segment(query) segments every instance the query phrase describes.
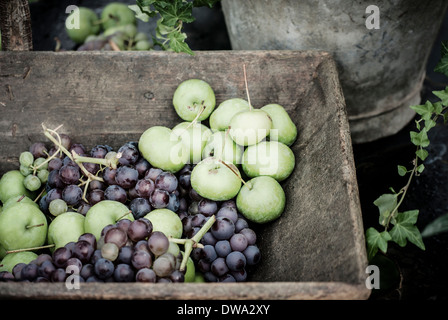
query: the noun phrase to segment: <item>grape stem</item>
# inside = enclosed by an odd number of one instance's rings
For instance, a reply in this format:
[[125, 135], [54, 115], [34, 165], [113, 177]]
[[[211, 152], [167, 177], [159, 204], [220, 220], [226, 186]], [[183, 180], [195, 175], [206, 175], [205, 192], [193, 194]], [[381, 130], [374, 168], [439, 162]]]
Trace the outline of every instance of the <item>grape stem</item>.
[[51, 245], [46, 245], [38, 247], [25, 248], [23, 249], [18, 249], [6, 251], [6, 254], [13, 253], [29, 251], [32, 251], [42, 249], [48, 248], [55, 247], [55, 244], [49, 244]]
[[212, 215], [194, 236], [190, 239], [181, 239], [173, 238], [169, 237], [169, 241], [174, 243], [183, 244], [184, 246], [184, 253], [182, 261], [179, 269], [182, 273], [185, 269], [188, 261], [188, 259], [193, 249], [194, 248], [198, 247], [200, 248], [204, 246], [198, 242], [202, 239], [202, 238], [208, 231], [214, 223], [216, 219], [215, 215]]

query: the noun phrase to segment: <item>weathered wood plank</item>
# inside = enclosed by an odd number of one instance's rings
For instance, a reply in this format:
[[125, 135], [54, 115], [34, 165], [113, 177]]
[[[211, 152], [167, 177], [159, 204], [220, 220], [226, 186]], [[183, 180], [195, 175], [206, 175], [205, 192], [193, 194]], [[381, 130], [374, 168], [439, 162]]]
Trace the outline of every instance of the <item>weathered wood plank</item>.
[[[107, 144], [116, 147], [129, 140], [136, 140], [144, 130], [153, 125], [165, 125], [171, 127], [181, 121], [172, 107], [172, 94], [181, 81], [192, 78], [202, 78], [214, 88], [218, 104], [227, 98], [246, 97], [242, 66], [246, 64], [251, 103], [257, 108], [269, 103], [279, 103], [288, 110], [299, 131], [299, 138], [292, 147], [296, 157], [296, 167], [291, 177], [283, 183], [288, 198], [283, 216], [272, 223], [258, 226], [259, 244], [263, 253], [263, 259], [254, 272], [249, 287], [251, 291], [240, 298], [309, 298], [338, 296], [338, 285], [345, 298], [366, 298], [369, 291], [364, 286], [366, 258], [358, 192], [345, 105], [334, 62], [329, 54], [322, 52], [274, 51], [215, 51], [211, 52], [199, 52], [194, 56], [162, 52], [124, 52], [54, 53], [48, 52], [0, 53], [0, 174], [17, 166], [17, 156], [34, 141], [43, 140], [41, 123], [53, 128], [63, 123], [65, 132], [88, 147], [98, 144]], [[213, 298], [239, 296], [236, 292], [246, 292], [245, 285], [228, 286], [212, 284], [204, 291]], [[178, 291], [187, 298], [209, 298], [200, 292], [204, 287], [186, 284]], [[124, 297], [141, 287], [132, 285], [119, 291]], [[169, 293], [177, 296], [170, 288]], [[100, 291], [96, 297], [103, 297]]]

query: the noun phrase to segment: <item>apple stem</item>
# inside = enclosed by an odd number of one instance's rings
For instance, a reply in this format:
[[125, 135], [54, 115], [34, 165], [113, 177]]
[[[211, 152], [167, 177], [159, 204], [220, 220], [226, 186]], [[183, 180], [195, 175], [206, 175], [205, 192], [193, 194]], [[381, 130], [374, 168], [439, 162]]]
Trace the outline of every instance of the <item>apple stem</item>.
[[133, 213], [132, 212], [130, 209], [127, 213], [121, 216], [117, 219], [116, 220], [115, 222], [117, 222], [126, 216]]
[[28, 251], [32, 251], [36, 250], [49, 248], [54, 247], [55, 247], [55, 244], [49, 244], [51, 245], [46, 245], [42, 246], [29, 248], [19, 249], [12, 250], [6, 251], [6, 254], [13, 253], [23, 252]]
[[217, 158], [218, 161], [220, 162], [229, 169], [239, 178], [242, 183], [251, 189], [240, 175], [241, 174], [237, 174], [239, 173], [237, 172], [230, 166], [221, 159]]
[[196, 116], [186, 128], [187, 130], [191, 125], [195, 124], [204, 111], [205, 111], [206, 107], [204, 104], [204, 102], [201, 103], [202, 107], [203, 108], [201, 108]]
[[35, 227], [39, 227], [44, 226], [44, 223], [40, 223], [42, 224], [32, 225], [26, 226], [27, 230], [28, 229]]
[[252, 106], [250, 100], [249, 92], [248, 87], [246, 71], [246, 66], [247, 65], [243, 64], [244, 81], [245, 81], [246, 92], [249, 105], [250, 112], [251, 110], [252, 112]]

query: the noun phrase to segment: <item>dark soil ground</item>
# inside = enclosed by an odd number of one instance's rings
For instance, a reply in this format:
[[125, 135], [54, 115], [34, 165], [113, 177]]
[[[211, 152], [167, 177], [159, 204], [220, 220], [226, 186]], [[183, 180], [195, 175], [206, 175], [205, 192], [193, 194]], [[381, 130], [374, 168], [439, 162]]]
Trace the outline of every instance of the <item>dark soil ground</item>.
[[[371, 300], [444, 300], [448, 298], [448, 281], [446, 274], [448, 263], [448, 232], [439, 235], [423, 239], [427, 250], [423, 251], [411, 244], [403, 248], [391, 244], [386, 256], [380, 256], [381, 280], [381, 289], [372, 291]], [[410, 143], [409, 131], [413, 129], [415, 122], [411, 123], [395, 135], [373, 142], [353, 146], [365, 229], [378, 226], [378, 211], [372, 202], [382, 194], [389, 192], [389, 186], [398, 190], [406, 184], [406, 179], [397, 175], [397, 165], [405, 165], [409, 167], [416, 148]], [[420, 213], [417, 225], [420, 230], [437, 217], [448, 212], [448, 125], [439, 124], [430, 131], [430, 155], [425, 162], [426, 170], [419, 176], [414, 179], [403, 204], [403, 209], [419, 209]], [[63, 32], [65, 15], [60, 15], [69, 4], [82, 5], [98, 9], [108, 2], [103, 0], [91, 1], [73, 0], [69, 1], [40, 1], [31, 5], [34, 50], [55, 50], [55, 37], [59, 38], [64, 49], [71, 50], [75, 47]], [[214, 9], [200, 9], [195, 11], [196, 21], [186, 27], [190, 46], [194, 50], [227, 50], [231, 49], [222, 13], [219, 6]], [[440, 56], [440, 41], [448, 38], [448, 19], [446, 19], [428, 62], [428, 72], [422, 93], [422, 101], [435, 99], [431, 92], [435, 90], [441, 90], [448, 84], [448, 80], [432, 71]], [[154, 24], [140, 24], [139, 29], [143, 31], [154, 28]], [[408, 49], [412, 49], [411, 42]]]

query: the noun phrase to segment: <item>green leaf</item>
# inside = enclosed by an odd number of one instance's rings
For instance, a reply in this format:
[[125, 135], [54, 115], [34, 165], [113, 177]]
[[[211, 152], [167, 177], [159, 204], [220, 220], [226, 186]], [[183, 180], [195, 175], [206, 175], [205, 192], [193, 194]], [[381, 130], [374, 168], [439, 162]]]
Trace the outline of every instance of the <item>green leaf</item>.
[[425, 121], [425, 129], [428, 131], [435, 126], [436, 126], [436, 122], [434, 120], [430, 119], [429, 119]]
[[398, 174], [401, 176], [405, 176], [407, 172], [407, 168], [403, 166], [399, 165], [398, 166]]
[[367, 253], [368, 255], [368, 260], [370, 260], [375, 256], [379, 248], [382, 252], [386, 253], [387, 252], [388, 242], [392, 239], [388, 232], [384, 231], [380, 233], [374, 228], [372, 227], [366, 230]]
[[432, 103], [429, 101], [428, 101], [423, 105], [418, 105], [410, 106], [410, 108], [414, 110], [417, 114], [421, 115], [424, 120], [430, 119], [434, 111], [434, 107]]
[[135, 17], [140, 20], [144, 22], [149, 22], [150, 18], [156, 14], [155, 12], [151, 11], [149, 7], [141, 7], [138, 5], [129, 5], [128, 8], [135, 12]]
[[416, 155], [423, 161], [427, 158], [428, 154], [428, 151], [425, 149], [419, 149], [416, 151]]
[[190, 49], [187, 43], [184, 42], [187, 37], [185, 33], [175, 32], [173, 32], [169, 34], [170, 46], [171, 49], [176, 52], [183, 52], [187, 53], [191, 55], [194, 55], [193, 51]]
[[418, 146], [425, 147], [429, 146], [430, 142], [427, 135], [427, 132], [424, 128], [423, 130], [417, 133], [418, 132], [412, 131], [410, 133], [411, 141], [414, 145]]
[[446, 90], [436, 91], [431, 92], [435, 95], [440, 99], [443, 106], [448, 106], [448, 87], [444, 89]]
[[180, 20], [181, 21], [187, 23], [192, 23], [195, 19], [192, 14], [193, 4], [190, 2], [184, 2], [181, 0], [176, 0], [172, 2], [162, 1], [158, 1], [154, 3], [154, 6], [160, 15], [163, 20], [163, 24], [170, 26], [176, 26]]
[[439, 234], [439, 233], [446, 232], [448, 231], [448, 214], [443, 214], [445, 215], [440, 216], [431, 222], [423, 229], [422, 233], [422, 237], [428, 237]]
[[396, 194], [384, 194], [374, 201], [374, 206], [375, 204], [378, 208], [380, 213], [379, 222], [381, 225], [385, 226], [387, 222], [388, 218], [397, 205], [397, 199], [398, 195]]
[[423, 172], [425, 168], [424, 164], [420, 164], [417, 168], [418, 169], [416, 169], [418, 173], [422, 173]]
[[401, 212], [396, 215], [395, 219], [392, 220], [392, 224], [395, 226], [389, 232], [391, 237], [394, 242], [403, 247], [407, 244], [407, 240], [414, 244], [421, 249], [425, 251], [425, 247], [419, 230], [415, 225], [418, 218], [419, 210], [411, 210], [409, 211]]
[[418, 229], [414, 224], [406, 223], [396, 223], [389, 233], [392, 238], [392, 240], [402, 247], [406, 246], [408, 240], [409, 241], [421, 249], [425, 251], [425, 248], [420, 231]]
[[434, 71], [441, 73], [448, 77], [448, 41], [442, 41], [441, 47], [442, 45], [441, 52], [441, 59], [434, 69]]

